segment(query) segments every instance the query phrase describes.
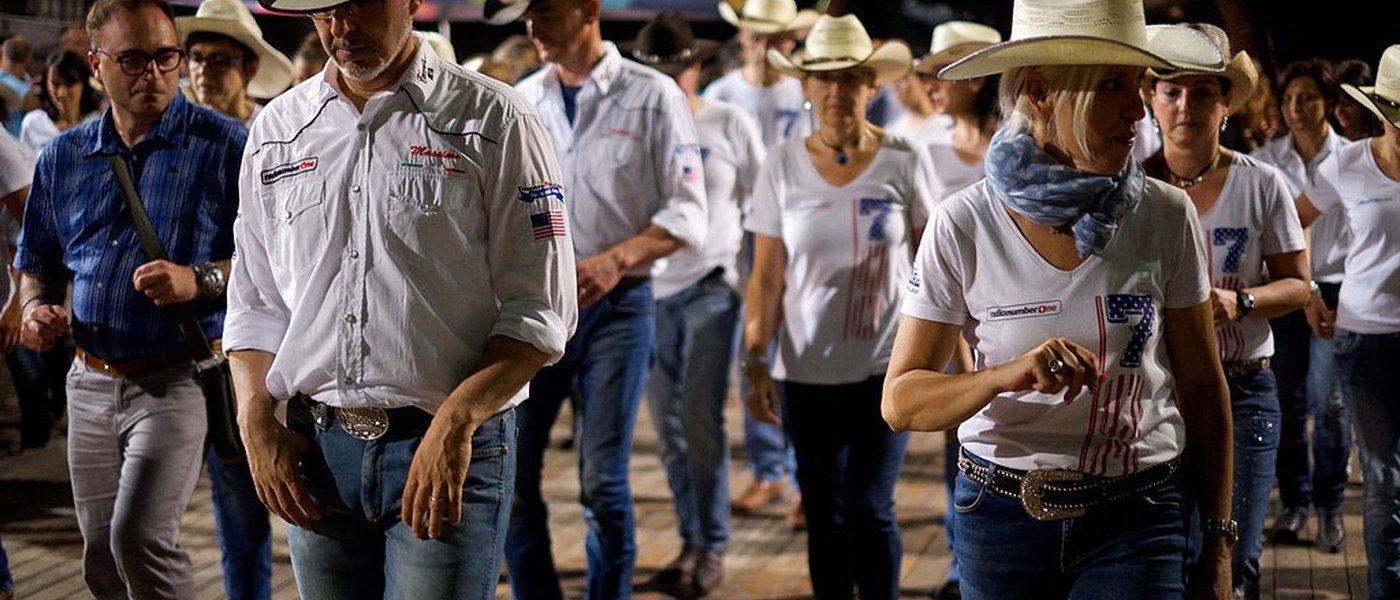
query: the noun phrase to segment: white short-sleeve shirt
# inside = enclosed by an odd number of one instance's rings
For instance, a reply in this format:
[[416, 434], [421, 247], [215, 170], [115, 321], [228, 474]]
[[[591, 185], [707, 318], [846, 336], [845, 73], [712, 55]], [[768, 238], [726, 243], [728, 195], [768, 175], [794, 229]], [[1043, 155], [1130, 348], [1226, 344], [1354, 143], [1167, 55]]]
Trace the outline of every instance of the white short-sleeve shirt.
[[[1217, 201], [1198, 218], [1203, 231], [1212, 286], [1236, 291], [1269, 283], [1264, 260], [1267, 256], [1304, 250], [1305, 243], [1293, 196], [1278, 170], [1258, 160], [1237, 152]], [[1271, 331], [1267, 318], [1252, 313], [1241, 320], [1216, 325], [1217, 344], [1223, 361], [1252, 360], [1271, 356], [1274, 350]]]
[[1305, 191], [1313, 205], [1325, 214], [1344, 210], [1352, 237], [1352, 243], [1346, 259], [1344, 280], [1338, 302], [1337, 325], [1339, 329], [1365, 334], [1389, 334], [1400, 332], [1400, 182], [1386, 176], [1375, 161], [1370, 141], [1364, 141], [1340, 149], [1319, 167], [1319, 174], [1313, 185]]
[[978, 160], [972, 163], [965, 162], [958, 155], [950, 140], [946, 142], [935, 142], [930, 144], [928, 148], [936, 177], [941, 181], [946, 193], [949, 195], [972, 185], [985, 177], [984, 160]]
[[[1341, 147], [1355, 143], [1337, 134], [1329, 126], [1321, 149], [1311, 162], [1305, 164], [1294, 149], [1292, 133], [1268, 142], [1252, 152], [1252, 156], [1278, 169], [1287, 181], [1290, 194], [1297, 198], [1315, 177], [1317, 169], [1321, 162]], [[1316, 281], [1338, 283], [1342, 282], [1345, 257], [1350, 237], [1344, 210], [1328, 212], [1315, 220], [1311, 226], [1309, 255], [1311, 276]]]
[[1068, 272], [1049, 264], [1028, 241], [984, 180], [946, 199], [935, 211], [919, 249], [902, 313], [915, 318], [959, 326], [977, 351], [979, 369], [1011, 361], [1052, 337], [1067, 337], [1097, 353], [1105, 379], [1097, 393], [1083, 392], [1072, 400], [1031, 391], [1001, 394], [959, 427], [959, 439], [967, 450], [1000, 465], [1017, 469], [1071, 469], [1095, 475], [1113, 476], [1137, 471], [1176, 458], [1185, 446], [1184, 422], [1178, 410], [1162, 324], [1163, 310], [1196, 306], [1208, 300], [1209, 289], [1195, 213], [1184, 193], [1156, 179], [1148, 179], [1144, 197], [1136, 210], [1120, 222], [1118, 232], [1106, 248]]
[[810, 114], [804, 109], [805, 101], [800, 80], [784, 75], [773, 85], [766, 87], [755, 86], [744, 77], [741, 69], [735, 69], [711, 83], [702, 94], [705, 99], [725, 101], [739, 106], [750, 113], [757, 120], [765, 145], [770, 149], [788, 141], [805, 139], [813, 129]]
[[940, 195], [923, 145], [887, 133], [870, 165], [854, 181], [839, 187], [830, 184], [818, 173], [802, 140], [794, 141], [775, 150], [762, 169], [745, 226], [747, 230], [781, 240], [788, 256], [782, 302], [783, 315], [773, 373], [776, 379], [809, 384], [843, 384], [859, 382], [885, 372], [890, 356], [904, 285], [911, 268], [910, 253], [915, 231], [923, 228]]

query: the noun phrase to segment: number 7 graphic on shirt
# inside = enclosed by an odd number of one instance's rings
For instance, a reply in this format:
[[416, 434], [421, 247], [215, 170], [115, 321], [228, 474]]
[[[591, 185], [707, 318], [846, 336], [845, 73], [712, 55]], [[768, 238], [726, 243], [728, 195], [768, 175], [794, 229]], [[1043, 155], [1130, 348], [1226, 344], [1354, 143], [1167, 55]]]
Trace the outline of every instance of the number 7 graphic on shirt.
[[893, 208], [893, 203], [890, 199], [874, 198], [862, 198], [859, 202], [859, 215], [864, 216], [874, 213], [874, 217], [871, 222], [867, 240], [872, 241], [882, 241], [885, 237], [885, 227], [888, 217]]
[[1224, 227], [1212, 229], [1212, 246], [1228, 246], [1221, 270], [1225, 273], [1235, 273], [1239, 271], [1242, 257], [1248, 239], [1249, 228]]

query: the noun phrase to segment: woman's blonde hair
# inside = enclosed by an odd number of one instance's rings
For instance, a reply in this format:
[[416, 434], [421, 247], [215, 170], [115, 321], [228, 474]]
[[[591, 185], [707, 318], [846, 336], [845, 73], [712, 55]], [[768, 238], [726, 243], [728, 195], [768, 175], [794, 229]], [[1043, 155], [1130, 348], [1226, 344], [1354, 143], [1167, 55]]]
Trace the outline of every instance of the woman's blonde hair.
[[1031, 99], [1026, 89], [1032, 74], [1039, 74], [1047, 88], [1052, 115], [1067, 108], [1073, 111], [1073, 129], [1069, 138], [1086, 157], [1093, 158], [1086, 135], [1088, 112], [1096, 93], [1094, 88], [1108, 66], [1051, 65], [1014, 68], [1002, 74], [999, 90], [999, 98], [1002, 114], [1006, 116], [1005, 128], [1011, 133], [1031, 133], [1037, 124], [1042, 125], [1048, 140], [1061, 140], [1053, 118], [1044, 119], [1031, 105]]

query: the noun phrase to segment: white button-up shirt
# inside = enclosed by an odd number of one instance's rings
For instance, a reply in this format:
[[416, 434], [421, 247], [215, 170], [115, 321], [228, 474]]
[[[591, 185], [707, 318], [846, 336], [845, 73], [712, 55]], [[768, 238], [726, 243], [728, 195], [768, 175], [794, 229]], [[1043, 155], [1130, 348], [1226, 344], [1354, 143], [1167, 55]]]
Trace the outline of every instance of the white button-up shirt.
[[[517, 89], [535, 106], [549, 131], [563, 169], [563, 183], [569, 199], [568, 217], [576, 253], [581, 258], [594, 256], [656, 225], [691, 247], [699, 247], [706, 235], [706, 195], [698, 139], [686, 98], [672, 79], [656, 70], [624, 59], [613, 44], [605, 43], [606, 53], [578, 94], [576, 118], [573, 124], [567, 119], [557, 67], [551, 63], [518, 84]], [[649, 276], [651, 265], [631, 269], [626, 275]]]
[[[431, 412], [473, 371], [491, 335], [525, 341], [557, 361], [576, 324], [576, 278], [557, 165], [547, 133], [536, 115], [512, 89], [439, 59], [422, 40], [415, 61], [398, 85], [369, 99], [361, 113], [342, 93], [333, 67], [275, 99], [252, 125], [240, 176], [241, 215], [235, 227], [237, 250], [230, 282], [224, 344], [229, 350], [252, 349], [276, 353], [267, 381], [270, 394], [281, 399], [301, 392], [333, 406], [421, 407]], [[523, 388], [507, 406], [524, 401]]]

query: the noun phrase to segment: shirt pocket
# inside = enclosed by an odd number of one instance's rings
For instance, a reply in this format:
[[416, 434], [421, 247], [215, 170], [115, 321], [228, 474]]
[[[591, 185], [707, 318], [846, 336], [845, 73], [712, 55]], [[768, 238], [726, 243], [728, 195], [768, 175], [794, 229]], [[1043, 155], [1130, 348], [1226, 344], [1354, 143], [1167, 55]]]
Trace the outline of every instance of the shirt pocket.
[[270, 262], [274, 268], [300, 276], [305, 274], [325, 250], [328, 235], [326, 198], [324, 179], [310, 176], [305, 176], [271, 186], [263, 200], [268, 222], [268, 252]]
[[387, 242], [391, 253], [413, 259], [421, 259], [442, 265], [459, 263], [466, 258], [472, 246], [475, 232], [471, 228], [480, 220], [472, 219], [467, 207], [475, 205], [475, 189], [465, 176], [414, 169], [400, 168], [392, 174], [387, 202], [385, 207], [390, 238]]

